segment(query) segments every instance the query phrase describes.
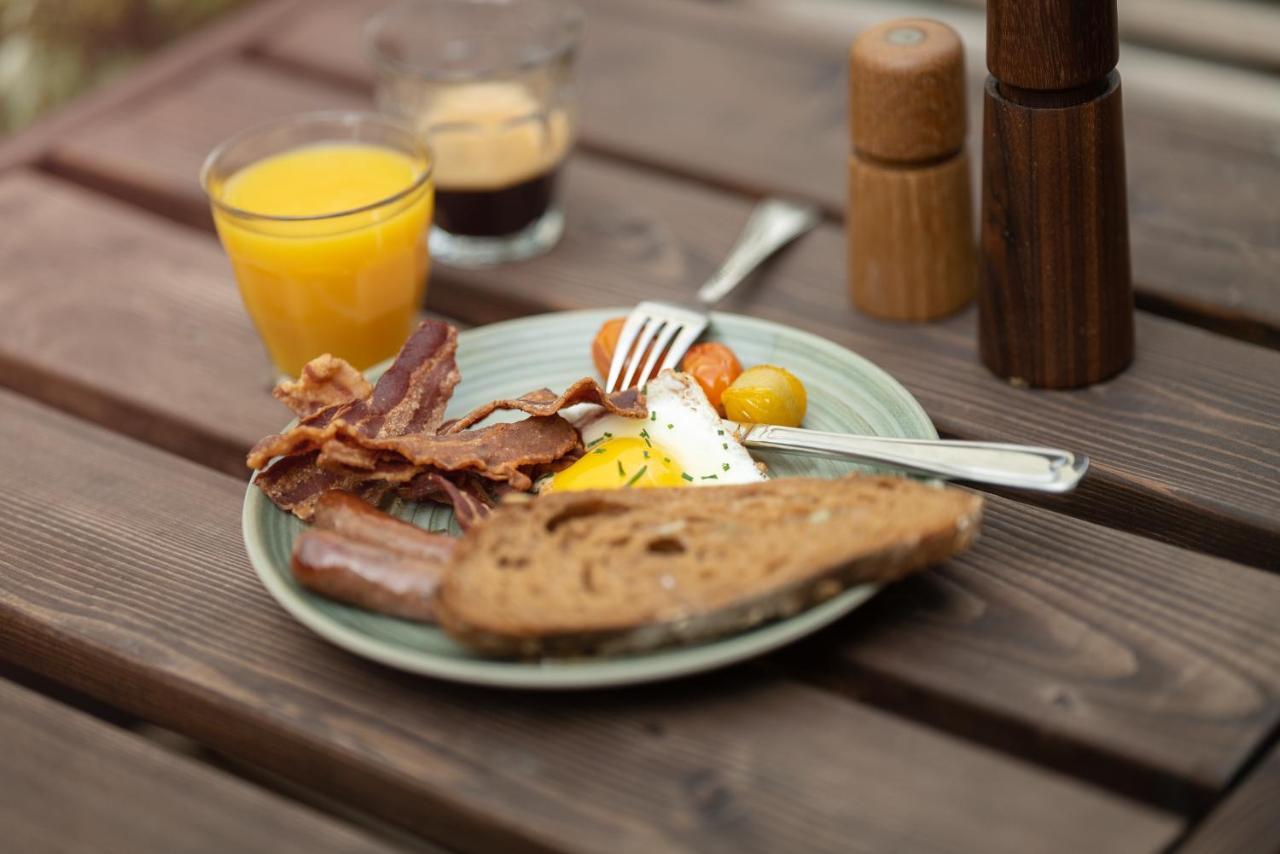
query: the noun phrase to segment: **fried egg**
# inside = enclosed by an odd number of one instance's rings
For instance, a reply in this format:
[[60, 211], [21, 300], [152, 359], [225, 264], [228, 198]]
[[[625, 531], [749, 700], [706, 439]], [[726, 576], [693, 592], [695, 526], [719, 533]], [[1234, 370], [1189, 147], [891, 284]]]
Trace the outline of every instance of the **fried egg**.
[[762, 468], [724, 425], [697, 382], [689, 375], [667, 370], [648, 382], [645, 391], [649, 417], [640, 419], [612, 415], [597, 407], [572, 415], [571, 419], [580, 430], [586, 450], [585, 456], [542, 484], [542, 490], [567, 491], [594, 489], [668, 487], [756, 482], [766, 480]]

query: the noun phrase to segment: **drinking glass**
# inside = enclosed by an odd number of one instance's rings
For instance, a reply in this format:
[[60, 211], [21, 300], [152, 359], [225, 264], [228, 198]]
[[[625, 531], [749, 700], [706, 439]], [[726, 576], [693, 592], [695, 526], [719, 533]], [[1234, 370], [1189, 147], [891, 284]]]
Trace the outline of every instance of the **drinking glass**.
[[378, 107], [411, 123], [429, 141], [435, 156], [436, 212], [430, 239], [433, 258], [455, 266], [471, 267], [522, 259], [548, 251], [561, 237], [564, 221], [558, 190], [559, 171], [572, 146], [576, 122], [573, 68], [581, 30], [581, 13], [563, 0], [406, 0], [372, 17], [365, 30], [366, 47], [376, 72]]
[[209, 155], [200, 174], [221, 242], [230, 259], [243, 301], [278, 371], [295, 377], [309, 359], [328, 352], [363, 369], [395, 354], [411, 332], [425, 293], [429, 261], [427, 234], [433, 207], [432, 158], [428, 147], [413, 129], [377, 113], [323, 112], [288, 117], [244, 132], [223, 143]]

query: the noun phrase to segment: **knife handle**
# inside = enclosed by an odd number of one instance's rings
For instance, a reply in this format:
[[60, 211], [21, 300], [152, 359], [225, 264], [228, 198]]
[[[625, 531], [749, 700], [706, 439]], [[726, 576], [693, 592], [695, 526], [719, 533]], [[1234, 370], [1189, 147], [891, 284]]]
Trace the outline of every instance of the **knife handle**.
[[854, 435], [768, 425], [744, 425], [743, 443], [750, 447], [888, 466], [940, 478], [1055, 493], [1073, 490], [1089, 466], [1088, 456], [1062, 450], [1000, 443], [889, 438]]

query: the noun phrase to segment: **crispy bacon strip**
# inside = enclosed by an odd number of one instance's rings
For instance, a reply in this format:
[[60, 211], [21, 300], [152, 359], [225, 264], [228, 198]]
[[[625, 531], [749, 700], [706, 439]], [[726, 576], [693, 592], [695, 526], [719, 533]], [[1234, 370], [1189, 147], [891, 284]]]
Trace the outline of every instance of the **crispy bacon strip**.
[[440, 426], [445, 409], [460, 378], [456, 363], [457, 329], [442, 321], [427, 319], [406, 342], [390, 368], [379, 379], [369, 397], [353, 404], [350, 410], [337, 416], [349, 424], [356, 425], [361, 434], [368, 437], [395, 436], [410, 433], [434, 433]]
[[403, 498], [416, 501], [434, 501], [451, 505], [456, 519], [464, 531], [489, 514], [493, 506], [493, 501], [482, 480], [470, 474], [458, 474], [448, 475], [429, 470], [423, 472], [399, 489], [398, 494]]
[[306, 419], [324, 410], [347, 404], [368, 396], [372, 389], [361, 373], [345, 361], [327, 353], [312, 360], [305, 365], [299, 379], [281, 381], [271, 393], [301, 419]]
[[[375, 439], [361, 439], [358, 447], [346, 446], [337, 458], [349, 470], [353, 463], [370, 478], [400, 480], [404, 464], [446, 472], [471, 472], [489, 480], [510, 482], [514, 488], [525, 491], [533, 484], [521, 468], [552, 462], [580, 447], [580, 435], [564, 418], [553, 415], [444, 435], [416, 434]], [[334, 459], [325, 460], [325, 453], [337, 443], [330, 443], [321, 454], [320, 464], [334, 466]]]
[[647, 407], [639, 390], [634, 388], [608, 395], [595, 379], [588, 377], [577, 381], [558, 396], [546, 388], [533, 391], [514, 399], [497, 400], [484, 404], [442, 429], [441, 433], [458, 433], [483, 420], [497, 410], [520, 410], [532, 416], [552, 416], [569, 406], [584, 403], [591, 403], [603, 406], [608, 412], [625, 417], [643, 418], [647, 416]]
[[296, 456], [317, 450], [336, 435], [343, 426], [352, 434], [370, 438], [395, 436], [410, 432], [433, 433], [439, 428], [445, 408], [460, 377], [455, 360], [457, 341], [456, 329], [441, 321], [425, 320], [408, 340], [392, 365], [378, 381], [368, 397], [317, 411], [286, 432], [265, 437], [250, 451], [247, 462], [251, 469], [263, 469], [275, 456]]
[[312, 519], [319, 497], [329, 490], [339, 490], [353, 494], [372, 505], [377, 505], [392, 487], [392, 483], [369, 480], [366, 473], [355, 473], [322, 468], [316, 463], [317, 453], [279, 459], [267, 469], [256, 474], [254, 482], [276, 505], [306, 521]]

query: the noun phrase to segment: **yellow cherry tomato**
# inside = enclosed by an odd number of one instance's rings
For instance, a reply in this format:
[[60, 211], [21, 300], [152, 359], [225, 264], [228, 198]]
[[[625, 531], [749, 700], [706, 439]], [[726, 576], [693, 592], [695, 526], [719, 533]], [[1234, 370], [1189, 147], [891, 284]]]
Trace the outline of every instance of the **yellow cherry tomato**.
[[804, 385], [796, 376], [781, 367], [770, 365], [760, 365], [745, 370], [722, 392], [721, 401], [728, 419], [745, 423], [761, 423], [795, 427], [802, 423], [806, 411], [807, 397]]

